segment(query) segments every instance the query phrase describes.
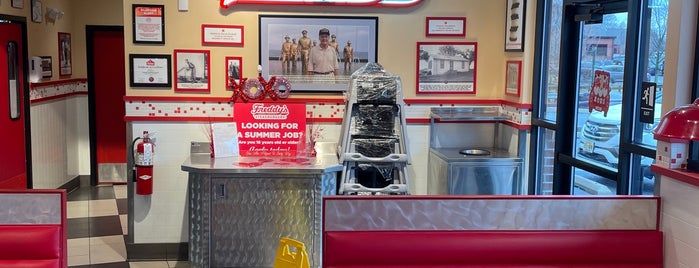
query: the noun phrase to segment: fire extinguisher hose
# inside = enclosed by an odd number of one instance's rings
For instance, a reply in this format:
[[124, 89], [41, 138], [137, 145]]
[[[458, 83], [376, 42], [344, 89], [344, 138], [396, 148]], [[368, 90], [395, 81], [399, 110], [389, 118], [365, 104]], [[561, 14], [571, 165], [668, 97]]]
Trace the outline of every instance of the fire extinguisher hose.
[[128, 163], [131, 165], [132, 169], [132, 180], [133, 182], [137, 182], [135, 158], [135, 145], [138, 140], [142, 139], [141, 137], [137, 137], [132, 141], [130, 149], [130, 155], [131, 157], [127, 160], [131, 161]]

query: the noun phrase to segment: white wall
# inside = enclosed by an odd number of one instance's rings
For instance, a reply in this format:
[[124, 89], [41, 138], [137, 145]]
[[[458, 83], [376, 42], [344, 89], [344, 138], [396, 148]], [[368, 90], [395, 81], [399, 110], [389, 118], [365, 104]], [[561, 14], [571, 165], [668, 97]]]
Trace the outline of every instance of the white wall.
[[662, 202], [661, 229], [665, 235], [664, 242], [665, 268], [680, 268], [699, 267], [699, 210], [697, 206], [699, 203], [699, 187], [681, 182], [665, 176], [661, 176], [660, 183], [660, 194]]
[[89, 174], [89, 140], [87, 130], [87, 113], [80, 111], [87, 111], [87, 97], [83, 95], [76, 95], [49, 101], [45, 101], [34, 104], [30, 107], [31, 119], [32, 171], [34, 189], [55, 189], [79, 175]]

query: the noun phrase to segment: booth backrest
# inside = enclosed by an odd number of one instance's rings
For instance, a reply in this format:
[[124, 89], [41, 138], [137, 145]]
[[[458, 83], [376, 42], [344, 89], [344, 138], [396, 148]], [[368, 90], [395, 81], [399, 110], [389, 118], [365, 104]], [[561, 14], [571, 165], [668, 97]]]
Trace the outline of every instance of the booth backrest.
[[7, 268], [68, 268], [67, 259], [66, 202], [66, 190], [0, 190], [0, 267]]
[[326, 232], [324, 236], [323, 267], [329, 268], [348, 267], [662, 267], [663, 262], [662, 247], [662, 233], [658, 231], [648, 231], [641, 231], [344, 231]]
[[385, 268], [409, 267], [413, 268], [494, 267], [617, 267], [663, 267], [663, 236], [658, 223], [660, 207], [660, 197], [636, 196], [579, 197], [575, 196], [329, 196], [323, 198], [323, 224], [322, 259], [323, 267], [330, 268], [380, 267]]

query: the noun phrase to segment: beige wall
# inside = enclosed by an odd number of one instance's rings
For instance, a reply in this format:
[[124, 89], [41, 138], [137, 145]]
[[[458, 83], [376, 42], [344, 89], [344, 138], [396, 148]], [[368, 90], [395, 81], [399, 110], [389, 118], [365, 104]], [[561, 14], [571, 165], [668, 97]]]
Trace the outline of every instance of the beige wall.
[[[12, 8], [9, 0], [0, 0], [0, 13], [9, 15], [25, 17], [27, 21], [28, 47], [29, 56], [51, 56], [53, 60], [53, 77], [44, 81], [74, 78], [86, 78], [85, 25], [123, 25], [122, 0], [46, 0], [42, 1], [44, 16], [46, 12], [46, 8], [53, 8], [64, 12], [64, 17], [54, 22], [45, 17], [41, 23], [31, 22], [31, 0], [25, 0], [23, 9]], [[73, 69], [71, 76], [59, 77], [58, 72], [58, 45], [57, 36], [58, 32], [64, 32], [71, 33]]]
[[[189, 11], [178, 11], [176, 2], [163, 0], [137, 0], [132, 4], [165, 4], [165, 45], [134, 45], [131, 40], [132, 30], [129, 23], [125, 26], [126, 46], [126, 53], [147, 53], [172, 54], [173, 49], [198, 49], [211, 50], [211, 94], [206, 96], [230, 96], [230, 92], [224, 90], [224, 56], [243, 56], [243, 77], [253, 77], [257, 75], [256, 67], [258, 63], [258, 14], [357, 16], [375, 16], [379, 17], [378, 61], [386, 70], [402, 77], [404, 98], [504, 99], [504, 70], [507, 57], [522, 58], [522, 53], [504, 53], [505, 1], [455, 0], [426, 1], [414, 7], [401, 9], [393, 8], [371, 8], [284, 6], [249, 6], [241, 5], [226, 9], [220, 9], [218, 1], [190, 1]], [[415, 95], [416, 65], [416, 42], [435, 41], [449, 42], [472, 41], [478, 42], [476, 95]], [[201, 46], [201, 24], [243, 25], [245, 42], [243, 47]], [[429, 16], [443, 16], [466, 17], [466, 38], [429, 38], [425, 36], [425, 19]], [[175, 95], [173, 90], [149, 90], [128, 88], [126, 94], [133, 96], [164, 95]], [[132, 18], [131, 4], [123, 5], [124, 21], [130, 22]], [[519, 102], [518, 98], [508, 99], [512, 101]], [[176, 96], [188, 96], [177, 92]], [[533, 0], [529, 7], [536, 5]]]

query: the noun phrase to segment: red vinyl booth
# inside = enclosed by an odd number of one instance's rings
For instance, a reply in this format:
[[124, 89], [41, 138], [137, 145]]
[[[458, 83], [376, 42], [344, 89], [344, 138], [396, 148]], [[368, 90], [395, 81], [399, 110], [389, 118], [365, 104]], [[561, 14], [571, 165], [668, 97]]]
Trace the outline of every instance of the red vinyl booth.
[[0, 267], [7, 268], [68, 268], [67, 255], [66, 205], [66, 190], [14, 190], [10, 191], [0, 190], [0, 230]]

